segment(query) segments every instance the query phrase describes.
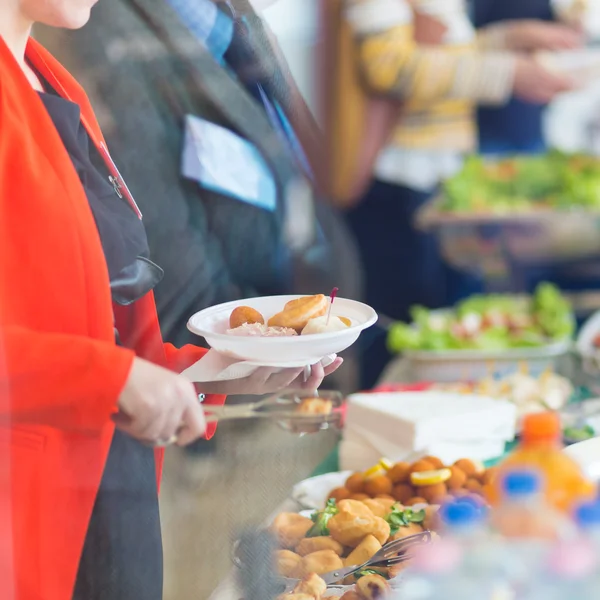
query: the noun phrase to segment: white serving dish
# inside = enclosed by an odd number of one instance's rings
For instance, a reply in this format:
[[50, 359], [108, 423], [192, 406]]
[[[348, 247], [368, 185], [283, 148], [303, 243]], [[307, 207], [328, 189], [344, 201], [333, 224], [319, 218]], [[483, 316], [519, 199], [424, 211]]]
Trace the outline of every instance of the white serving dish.
[[591, 439], [568, 446], [564, 451], [568, 455], [578, 463], [587, 477], [594, 482], [600, 482], [600, 437], [596, 437]]
[[318, 362], [322, 357], [339, 353], [354, 344], [363, 330], [373, 325], [377, 320], [377, 313], [370, 307], [357, 301], [341, 298], [336, 298], [332, 308], [332, 315], [345, 317], [351, 320], [352, 325], [342, 331], [291, 337], [244, 337], [227, 334], [230, 314], [237, 306], [248, 306], [257, 310], [267, 319], [281, 311], [287, 302], [302, 297], [297, 295], [264, 297], [234, 301], [208, 308], [193, 315], [188, 322], [188, 330], [205, 338], [210, 347], [222, 354], [235, 358], [273, 366], [303, 366]]
[[570, 351], [572, 343], [570, 339], [535, 348], [514, 349], [498, 352], [491, 352], [472, 350], [427, 351], [403, 351], [403, 357], [406, 362], [406, 371], [413, 382], [449, 383], [459, 381], [476, 381], [489, 376], [491, 372], [498, 376], [504, 376], [517, 371], [523, 363], [527, 364], [529, 373], [534, 376], [538, 376], [547, 369], [555, 369], [558, 361]]
[[330, 491], [338, 487], [343, 487], [345, 482], [352, 473], [351, 471], [336, 472], [328, 473], [306, 479], [296, 484], [292, 491], [292, 499], [298, 503], [303, 509], [312, 510], [321, 510], [325, 505]]
[[576, 343], [576, 349], [582, 359], [582, 367], [587, 374], [595, 377], [600, 376], [600, 349], [594, 347], [594, 340], [600, 333], [600, 310], [591, 316], [584, 324], [579, 333]]

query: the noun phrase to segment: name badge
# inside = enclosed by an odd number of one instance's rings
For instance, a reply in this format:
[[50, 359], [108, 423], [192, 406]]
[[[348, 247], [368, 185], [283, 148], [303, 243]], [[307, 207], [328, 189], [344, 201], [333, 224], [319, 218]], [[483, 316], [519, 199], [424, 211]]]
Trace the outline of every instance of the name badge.
[[202, 187], [269, 211], [274, 211], [276, 207], [277, 193], [275, 182], [266, 162], [255, 146], [243, 138], [225, 128], [189, 114], [186, 118], [184, 144], [181, 167], [183, 176], [199, 183]]

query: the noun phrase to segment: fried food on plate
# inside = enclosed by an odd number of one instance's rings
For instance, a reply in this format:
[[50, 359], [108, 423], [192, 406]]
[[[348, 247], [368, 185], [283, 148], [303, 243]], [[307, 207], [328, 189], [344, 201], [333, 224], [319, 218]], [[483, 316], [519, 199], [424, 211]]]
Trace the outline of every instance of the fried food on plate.
[[346, 592], [341, 596], [339, 600], [363, 600], [359, 594], [355, 590], [351, 590]]
[[328, 415], [332, 413], [333, 409], [333, 402], [330, 400], [317, 397], [305, 398], [296, 406], [295, 412], [308, 415]]
[[313, 526], [313, 522], [308, 518], [295, 513], [280, 513], [274, 520], [270, 529], [276, 537], [281, 547], [287, 549], [294, 549], [305, 536], [309, 529]]
[[256, 323], [264, 325], [264, 318], [260, 312], [248, 306], [238, 306], [231, 313], [229, 322], [231, 330], [240, 327], [245, 324], [254, 324]]
[[379, 517], [375, 517], [375, 528], [372, 533], [378, 540], [382, 545], [386, 543], [390, 536], [391, 531], [390, 526], [387, 521]]
[[296, 299], [289, 302], [285, 305], [284, 310], [270, 318], [268, 322], [269, 326], [290, 328], [300, 333], [311, 319], [325, 315], [329, 306], [328, 299], [322, 294], [312, 296], [308, 296]]
[[416, 523], [409, 523], [408, 526], [400, 527], [398, 530], [391, 538], [393, 541], [406, 538], [413, 535], [418, 534], [423, 532], [423, 528], [420, 524]]
[[343, 568], [343, 563], [341, 558], [332, 550], [321, 550], [307, 555], [302, 558], [295, 573], [295, 577], [299, 578], [303, 578], [313, 573], [320, 574], [324, 574], [334, 570]]
[[[372, 534], [379, 540], [379, 535], [375, 535], [379, 528], [379, 524], [373, 514], [358, 514], [342, 511], [330, 519], [328, 523], [328, 527], [331, 537], [345, 546], [356, 548], [367, 535]], [[370, 510], [364, 506], [366, 511]]]
[[372, 558], [382, 547], [382, 546], [375, 536], [368, 534], [348, 556], [344, 561], [345, 566], [349, 567], [363, 564]]
[[277, 597], [277, 600], [315, 600], [315, 596], [311, 594], [301, 593], [294, 593], [290, 594], [282, 594]]
[[329, 492], [328, 499], [335, 499], [337, 503], [342, 500], [350, 498], [351, 492], [347, 488], [343, 487], [338, 487], [340, 488], [335, 488]]
[[319, 598], [327, 591], [327, 585], [324, 580], [319, 577], [316, 573], [311, 573], [302, 579], [294, 589], [294, 593], [300, 593], [309, 594], [315, 598]]
[[277, 550], [274, 554], [274, 558], [277, 572], [284, 577], [292, 577], [296, 571], [301, 560], [301, 556], [289, 550]]
[[345, 483], [345, 487], [352, 493], [363, 493], [365, 486], [365, 476], [361, 473], [354, 473], [348, 477]]
[[378, 475], [366, 479], [365, 484], [365, 493], [371, 496], [376, 496], [382, 494], [392, 494], [393, 485], [391, 481], [387, 476], [383, 475]]
[[360, 596], [365, 600], [380, 600], [386, 597], [389, 593], [391, 588], [389, 584], [382, 576], [374, 574], [370, 574], [362, 577], [356, 582], [356, 589]]
[[373, 516], [373, 514], [369, 507], [365, 504], [365, 500], [369, 499], [368, 497], [364, 500], [359, 500], [349, 499], [341, 500], [337, 505], [340, 512], [346, 512], [358, 515]]
[[362, 501], [371, 511], [374, 515], [383, 518], [391, 511], [382, 503], [375, 499], [368, 498]]
[[410, 475], [410, 464], [406, 462], [398, 462], [387, 472], [387, 476], [394, 485], [402, 483], [408, 483]]
[[320, 536], [318, 537], [306, 538], [301, 541], [296, 548], [296, 553], [302, 557], [315, 552], [323, 550], [333, 550], [338, 556], [342, 556], [344, 549], [342, 545], [331, 537], [325, 536]]

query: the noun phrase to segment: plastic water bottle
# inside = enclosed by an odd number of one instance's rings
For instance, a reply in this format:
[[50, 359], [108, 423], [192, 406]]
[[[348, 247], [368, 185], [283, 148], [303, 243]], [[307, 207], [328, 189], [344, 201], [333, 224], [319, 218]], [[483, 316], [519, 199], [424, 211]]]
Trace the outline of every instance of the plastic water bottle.
[[564, 516], [546, 504], [543, 492], [543, 480], [540, 473], [530, 470], [520, 469], [506, 472], [501, 483], [502, 501], [499, 507], [491, 513], [490, 527], [506, 540], [506, 551], [503, 559], [504, 575], [511, 589], [518, 598], [527, 596], [541, 574], [549, 551], [557, 540], [573, 537], [574, 528]]
[[596, 551], [600, 553], [600, 502], [596, 501], [582, 504], [576, 508], [574, 518], [581, 537], [588, 540], [594, 547]]
[[480, 590], [480, 598], [500, 599], [513, 598], [503, 567], [506, 549], [502, 541], [491, 536], [487, 521], [487, 511], [467, 501], [460, 500], [441, 507], [440, 513], [444, 527], [443, 537], [456, 541], [462, 552], [461, 571], [473, 579]]
[[483, 596], [477, 589], [477, 583], [461, 570], [463, 555], [460, 545], [454, 540], [449, 538], [443, 538], [429, 545], [415, 549], [414, 555], [402, 586], [390, 600], [437, 600], [443, 598], [447, 600], [483, 600]]
[[579, 540], [561, 541], [551, 550], [541, 576], [523, 600], [596, 600], [600, 595], [597, 578], [594, 573], [597, 558], [592, 545], [581, 539]]

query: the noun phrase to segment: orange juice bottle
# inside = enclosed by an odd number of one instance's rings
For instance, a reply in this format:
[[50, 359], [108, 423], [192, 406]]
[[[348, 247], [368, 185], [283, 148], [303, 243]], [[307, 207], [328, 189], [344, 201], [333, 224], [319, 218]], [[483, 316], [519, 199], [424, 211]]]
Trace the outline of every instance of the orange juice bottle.
[[562, 451], [562, 430], [560, 420], [557, 414], [549, 412], [528, 415], [524, 418], [520, 445], [500, 466], [492, 484], [488, 486], [486, 491], [490, 502], [495, 506], [501, 499], [501, 491], [502, 481], [508, 472], [515, 468], [523, 467], [539, 471], [544, 481], [543, 493], [547, 503], [562, 511], [570, 511], [577, 503], [594, 497], [595, 488], [584, 476], [578, 464]]

